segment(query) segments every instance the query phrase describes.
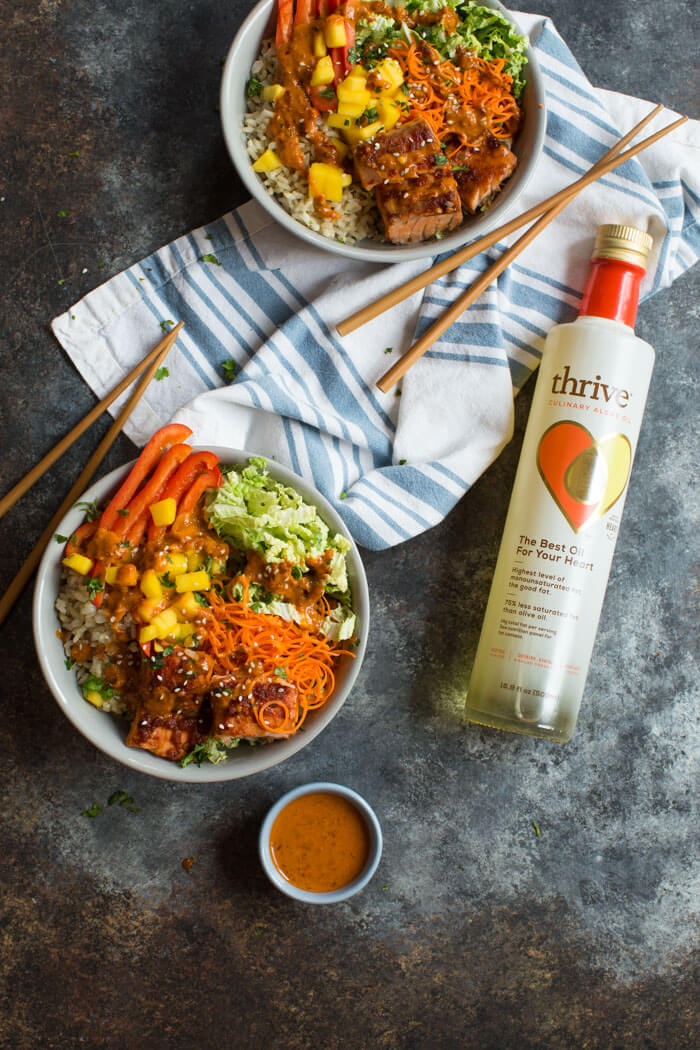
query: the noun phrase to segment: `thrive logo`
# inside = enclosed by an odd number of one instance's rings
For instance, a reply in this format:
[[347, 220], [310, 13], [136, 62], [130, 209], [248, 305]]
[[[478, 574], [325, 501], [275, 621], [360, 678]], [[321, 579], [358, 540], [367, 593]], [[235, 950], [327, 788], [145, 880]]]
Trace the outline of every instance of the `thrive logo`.
[[569, 366], [565, 365], [562, 374], [556, 374], [552, 379], [552, 394], [564, 394], [574, 397], [586, 398], [595, 401], [614, 402], [619, 408], [626, 408], [629, 402], [630, 394], [626, 389], [616, 387], [602, 382], [600, 375], [596, 375], [594, 379], [578, 379], [571, 375]]

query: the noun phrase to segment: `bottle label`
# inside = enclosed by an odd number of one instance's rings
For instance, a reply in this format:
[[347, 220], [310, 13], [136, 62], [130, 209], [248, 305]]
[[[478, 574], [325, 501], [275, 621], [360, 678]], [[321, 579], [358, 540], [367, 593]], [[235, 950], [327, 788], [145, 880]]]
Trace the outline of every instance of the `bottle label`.
[[628, 438], [622, 433], [610, 433], [596, 440], [587, 428], [574, 420], [561, 420], [548, 428], [540, 440], [537, 452], [537, 469], [552, 498], [575, 533], [581, 532], [607, 513], [620, 498], [626, 486], [632, 462], [632, 449]]

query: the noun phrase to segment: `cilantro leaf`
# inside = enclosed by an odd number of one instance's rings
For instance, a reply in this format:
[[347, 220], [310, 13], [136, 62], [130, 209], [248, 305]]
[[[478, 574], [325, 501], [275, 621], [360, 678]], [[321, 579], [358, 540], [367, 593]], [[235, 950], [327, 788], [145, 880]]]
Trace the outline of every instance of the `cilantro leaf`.
[[164, 332], [166, 332], [169, 330], [169, 326], [172, 326], [176, 323], [170, 319], [160, 321], [159, 325]]
[[93, 803], [90, 807], [81, 813], [81, 816], [89, 818], [94, 818], [100, 814], [103, 808], [97, 803]]
[[228, 359], [222, 363], [222, 370], [225, 380], [230, 383], [235, 379], [237, 372], [237, 365], [234, 359]]
[[251, 98], [256, 97], [261, 94], [262, 89], [262, 85], [259, 79], [255, 77], [251, 77], [247, 83], [246, 92], [247, 96]]
[[84, 509], [85, 515], [88, 522], [92, 522], [100, 515], [97, 506], [97, 500], [91, 501], [79, 501], [73, 506], [77, 509]]
[[168, 367], [162, 366], [156, 371], [155, 376], [156, 381], [161, 381], [169, 377], [170, 373]]
[[215, 255], [211, 253], [207, 253], [201, 257], [201, 261], [207, 262], [216, 265], [222, 265], [218, 259]]

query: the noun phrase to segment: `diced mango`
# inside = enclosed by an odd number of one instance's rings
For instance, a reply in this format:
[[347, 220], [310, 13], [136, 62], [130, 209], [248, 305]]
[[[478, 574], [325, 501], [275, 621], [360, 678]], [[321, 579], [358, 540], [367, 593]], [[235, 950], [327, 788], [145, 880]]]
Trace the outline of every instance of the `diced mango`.
[[394, 59], [387, 57], [378, 63], [375, 68], [374, 72], [386, 87], [385, 90], [392, 91], [396, 91], [404, 81], [403, 75], [400, 64]]
[[324, 27], [324, 40], [328, 48], [342, 48], [347, 46], [347, 37], [344, 19], [341, 15], [333, 14], [327, 17]]
[[93, 568], [93, 560], [76, 552], [63, 559], [63, 564], [67, 567], [72, 569], [81, 575], [85, 575]]
[[344, 172], [339, 168], [323, 163], [316, 162], [309, 167], [309, 191], [311, 196], [317, 197], [322, 196], [329, 201], [337, 202], [341, 201], [343, 185], [342, 179]]
[[175, 577], [187, 571], [189, 567], [188, 556], [183, 552], [178, 552], [169, 554], [168, 567], [168, 571], [171, 577]]
[[137, 612], [141, 620], [149, 623], [155, 620], [159, 613], [159, 608], [160, 600], [153, 598], [147, 598], [138, 605]]
[[280, 84], [264, 85], [262, 93], [264, 101], [275, 101], [283, 95], [286, 89]]
[[187, 573], [177, 576], [175, 581], [177, 593], [182, 593], [209, 589], [210, 585], [210, 578], [208, 573], [204, 570]]
[[346, 118], [355, 119], [361, 116], [365, 111], [367, 104], [365, 101], [348, 101], [338, 102], [337, 112], [339, 116]]
[[378, 100], [376, 104], [378, 115], [381, 122], [386, 130], [390, 130], [395, 127], [399, 119], [401, 112], [399, 105], [393, 100], [387, 97], [383, 97]]
[[195, 631], [195, 627], [192, 623], [186, 622], [177, 624], [177, 629], [173, 631], [172, 635], [177, 641], [186, 642], [191, 638]]
[[347, 78], [337, 86], [337, 95], [340, 103], [346, 101], [356, 103], [362, 101], [365, 105], [369, 104], [371, 96], [365, 85], [364, 81], [351, 80], [353, 78]]
[[175, 520], [177, 509], [176, 500], [170, 497], [152, 504], [149, 508], [154, 525], [159, 526], [166, 526], [172, 524]]
[[117, 566], [107, 566], [105, 573], [105, 583], [112, 585], [117, 582], [119, 567]]
[[117, 574], [117, 581], [120, 586], [135, 586], [138, 582], [138, 570], [135, 564], [127, 564], [119, 567]]
[[158, 637], [158, 628], [153, 624], [149, 624], [149, 625], [142, 627], [139, 632], [139, 644], [143, 645], [152, 641]]
[[158, 600], [162, 598], [163, 594], [163, 589], [156, 573], [153, 569], [149, 569], [142, 575], [140, 583], [140, 588], [145, 597]]
[[350, 73], [348, 76], [357, 79], [366, 80], [368, 76], [368, 70], [360, 64], [353, 66]]
[[201, 613], [201, 607], [194, 596], [193, 592], [187, 592], [180, 597], [171, 607], [175, 609], [179, 617], [183, 617], [187, 619], [194, 619]]
[[372, 138], [382, 130], [384, 126], [381, 122], [376, 121], [363, 127], [355, 126], [343, 129], [343, 135], [351, 145], [355, 145], [360, 142], [366, 141]]
[[338, 138], [333, 140], [333, 145], [335, 146], [338, 156], [341, 161], [344, 161], [348, 155], [350, 151], [348, 146], [342, 139]]
[[327, 55], [319, 59], [314, 68], [310, 82], [312, 87], [317, 86], [324, 86], [333, 82], [334, 78], [334, 71], [331, 57]]
[[332, 112], [327, 115], [327, 122], [330, 127], [338, 129], [343, 129], [351, 126], [354, 122], [353, 118]]
[[282, 162], [274, 150], [268, 148], [252, 165], [254, 171], [259, 172], [268, 172], [273, 171], [282, 166]]
[[174, 609], [169, 608], [165, 610], [153, 621], [152, 626], [157, 629], [156, 633], [156, 637], [160, 639], [168, 637], [177, 624], [177, 617]]
[[191, 572], [195, 571], [202, 567], [203, 563], [203, 558], [200, 552], [194, 550], [186, 552], [188, 570]]
[[211, 565], [211, 575], [216, 576], [221, 575], [224, 571], [226, 567], [226, 563], [223, 559], [213, 558]]
[[351, 185], [352, 181], [352, 174], [343, 172], [341, 179], [342, 187], [345, 188]]
[[99, 691], [95, 690], [88, 690], [85, 695], [85, 699], [98, 708], [103, 708], [103, 698]]
[[314, 56], [318, 58], [324, 57], [327, 53], [327, 49], [322, 31], [315, 31], [313, 39], [313, 46], [312, 48]]

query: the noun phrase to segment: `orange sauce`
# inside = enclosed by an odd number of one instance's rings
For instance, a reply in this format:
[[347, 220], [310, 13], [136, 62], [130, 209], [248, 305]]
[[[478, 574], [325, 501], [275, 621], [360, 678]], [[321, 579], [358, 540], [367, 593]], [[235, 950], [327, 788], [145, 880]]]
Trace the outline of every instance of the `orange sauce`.
[[351, 801], [339, 795], [323, 792], [312, 792], [293, 800], [282, 810], [273, 823], [270, 835], [270, 852], [275, 866], [284, 879], [299, 889], [319, 893], [329, 892], [346, 886], [362, 872], [369, 856], [370, 838], [365, 819]]

